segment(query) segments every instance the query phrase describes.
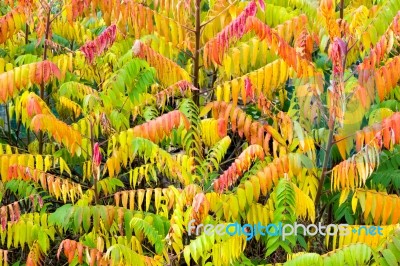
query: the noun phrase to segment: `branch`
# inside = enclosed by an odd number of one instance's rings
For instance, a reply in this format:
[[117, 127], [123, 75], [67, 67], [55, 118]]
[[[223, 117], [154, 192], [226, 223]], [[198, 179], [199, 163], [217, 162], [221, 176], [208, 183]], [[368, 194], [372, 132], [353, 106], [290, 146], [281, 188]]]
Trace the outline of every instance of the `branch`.
[[332, 114], [331, 115], [329, 123], [330, 130], [324, 158], [321, 175], [318, 186], [317, 194], [315, 200], [315, 207], [316, 211], [320, 200], [325, 179], [327, 172], [327, 168], [328, 162], [330, 158], [331, 149], [333, 145], [333, 141], [332, 143], [334, 130], [335, 120], [335, 116], [336, 115]]
[[58, 17], [61, 15], [65, 8], [64, 7], [61, 11], [54, 15], [52, 19], [50, 20], [50, 24]]
[[340, 0], [340, 19], [343, 20], [344, 14], [344, 0]]
[[349, 138], [355, 135], [356, 135], [356, 133], [352, 133], [354, 134], [351, 134], [345, 137], [338, 140], [332, 142], [332, 144], [337, 144], [337, 143]]
[[223, 13], [227, 11], [229, 8], [235, 4], [236, 4], [237, 0], [236, 0], [233, 2], [219, 13], [215, 16], [209, 20], [200, 25], [200, 28], [203, 28], [204, 27], [211, 22], [217, 18]]

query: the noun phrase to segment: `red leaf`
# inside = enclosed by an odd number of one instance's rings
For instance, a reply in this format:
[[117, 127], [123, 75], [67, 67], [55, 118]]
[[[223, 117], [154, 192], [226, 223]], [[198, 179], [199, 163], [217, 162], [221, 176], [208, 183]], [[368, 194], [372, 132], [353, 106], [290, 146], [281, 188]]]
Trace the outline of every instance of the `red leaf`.
[[97, 141], [94, 145], [93, 152], [93, 162], [96, 167], [100, 166], [102, 158], [102, 156], [99, 148], [99, 144]]
[[333, 70], [334, 74], [344, 73], [343, 72], [343, 62], [344, 58], [347, 53], [347, 46], [345, 42], [341, 39], [337, 37], [335, 37], [334, 41], [331, 46], [329, 52], [329, 57], [331, 58], [333, 65]]
[[221, 138], [227, 135], [227, 125], [225, 120], [221, 118], [222, 119], [218, 119], [218, 134], [220, 138], [221, 136]]
[[250, 167], [251, 162], [258, 158], [262, 160], [264, 157], [264, 152], [262, 147], [258, 145], [251, 145], [246, 148], [228, 169], [218, 178], [214, 182], [214, 190], [221, 193], [224, 189], [228, 189], [228, 187], [232, 185], [237, 181], [238, 177], [242, 175], [244, 171], [247, 171]]
[[13, 209], [15, 217], [15, 221], [18, 221], [20, 217], [20, 208], [18, 202], [14, 202], [13, 205], [14, 211]]
[[265, 11], [265, 5], [264, 0], [259, 0], [259, 4], [261, 9], [263, 10], [261, 11]]
[[222, 55], [228, 50], [230, 42], [235, 41], [239, 39], [244, 35], [247, 30], [246, 24], [247, 18], [255, 15], [257, 10], [257, 6], [255, 2], [251, 1], [241, 13], [235, 19], [213, 38], [207, 42], [204, 48], [205, 51], [204, 56], [205, 54], [204, 66], [208, 67], [210, 60], [217, 64], [221, 64]]
[[94, 40], [88, 42], [79, 49], [85, 54], [85, 55], [89, 63], [93, 63], [95, 56], [99, 56], [101, 54], [113, 44], [115, 40], [116, 36], [116, 25], [111, 25], [102, 33]]
[[245, 88], [246, 94], [246, 98], [249, 97], [253, 100], [254, 100], [254, 91], [251, 81], [249, 77], [246, 77], [245, 82]]
[[0, 213], [1, 219], [2, 230], [5, 230], [7, 225], [7, 211], [6, 206], [2, 206], [0, 209]]

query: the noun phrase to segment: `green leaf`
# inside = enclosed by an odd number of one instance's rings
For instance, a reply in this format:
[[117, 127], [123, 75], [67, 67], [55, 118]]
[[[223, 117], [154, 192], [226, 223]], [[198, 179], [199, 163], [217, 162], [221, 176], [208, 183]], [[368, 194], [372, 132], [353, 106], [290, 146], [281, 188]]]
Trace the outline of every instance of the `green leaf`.
[[395, 256], [390, 250], [386, 249], [382, 251], [382, 253], [387, 263], [391, 266], [396, 266], [398, 265], [397, 261], [398, 262]]
[[314, 167], [313, 161], [307, 156], [304, 154], [300, 154], [300, 158], [302, 163], [305, 167], [305, 168], [309, 169], [313, 169]]
[[126, 211], [124, 214], [124, 228], [127, 239], [131, 239], [132, 235], [133, 228], [130, 225], [130, 221], [132, 220], [133, 216], [132, 212], [130, 211]]
[[73, 213], [73, 209], [74, 209], [71, 204], [65, 204], [57, 209], [57, 210], [49, 215], [48, 222], [49, 225], [57, 225], [61, 226], [65, 229], [67, 228], [70, 218]]
[[76, 206], [74, 214], [74, 223], [73, 230], [76, 232], [78, 232], [81, 226], [83, 219], [83, 208], [78, 206]]
[[186, 246], [184, 249], [184, 254], [185, 262], [188, 264], [186, 265], [190, 265], [190, 246]]
[[19, 235], [19, 242], [21, 243], [21, 247], [25, 245], [26, 239], [26, 234], [29, 233], [29, 234], [32, 232], [27, 232], [26, 224], [27, 223], [24, 222], [20, 223], [18, 227]]
[[300, 147], [301, 146], [303, 150], [305, 146], [305, 139], [302, 127], [301, 126], [297, 121], [293, 121], [293, 129], [297, 136], [300, 143]]
[[42, 230], [41, 229], [38, 233], [38, 243], [41, 249], [44, 253], [47, 253], [47, 251], [49, 248], [49, 240], [47, 234]]
[[83, 223], [83, 227], [85, 231], [85, 232], [89, 232], [90, 226], [90, 221], [91, 223], [90, 217], [91, 219], [90, 212], [90, 207], [86, 206], [83, 206], [82, 209], [82, 215], [83, 215], [82, 219]]
[[133, 217], [130, 222], [130, 226], [136, 231], [140, 231], [144, 233], [148, 240], [155, 246], [155, 250], [157, 254], [161, 254], [164, 248], [164, 241], [158, 233], [153, 226], [152, 226], [146, 221], [142, 219], [135, 217]]

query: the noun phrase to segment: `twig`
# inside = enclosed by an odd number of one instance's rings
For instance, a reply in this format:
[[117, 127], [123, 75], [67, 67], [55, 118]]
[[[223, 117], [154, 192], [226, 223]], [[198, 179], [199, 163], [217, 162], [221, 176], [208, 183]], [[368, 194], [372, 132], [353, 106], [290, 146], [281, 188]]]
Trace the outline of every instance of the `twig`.
[[233, 2], [228, 6], [220, 12], [215, 16], [209, 20], [200, 25], [200, 28], [203, 28], [204, 27], [211, 22], [217, 18], [219, 18], [221, 14], [225, 12], [231, 7], [235, 4], [236, 4], [237, 0], [236, 0]]

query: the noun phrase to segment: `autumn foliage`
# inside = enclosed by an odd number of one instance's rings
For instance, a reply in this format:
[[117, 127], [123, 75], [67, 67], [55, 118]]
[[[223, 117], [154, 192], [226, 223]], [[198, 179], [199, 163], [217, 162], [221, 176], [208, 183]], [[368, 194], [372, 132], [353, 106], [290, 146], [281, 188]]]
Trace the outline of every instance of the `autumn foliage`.
[[[400, 265], [400, 154], [400, 49], [400, 2], [396, 0], [379, 1], [219, 0], [212, 1], [38, 0], [3, 0], [0, 6], [0, 265], [387, 265]], [[296, 224], [297, 234], [277, 234], [254, 230], [270, 223], [287, 229]], [[342, 234], [331, 225], [345, 226], [349, 234]], [[241, 233], [225, 232], [234, 224]], [[313, 233], [314, 225], [322, 225], [321, 231]]]

